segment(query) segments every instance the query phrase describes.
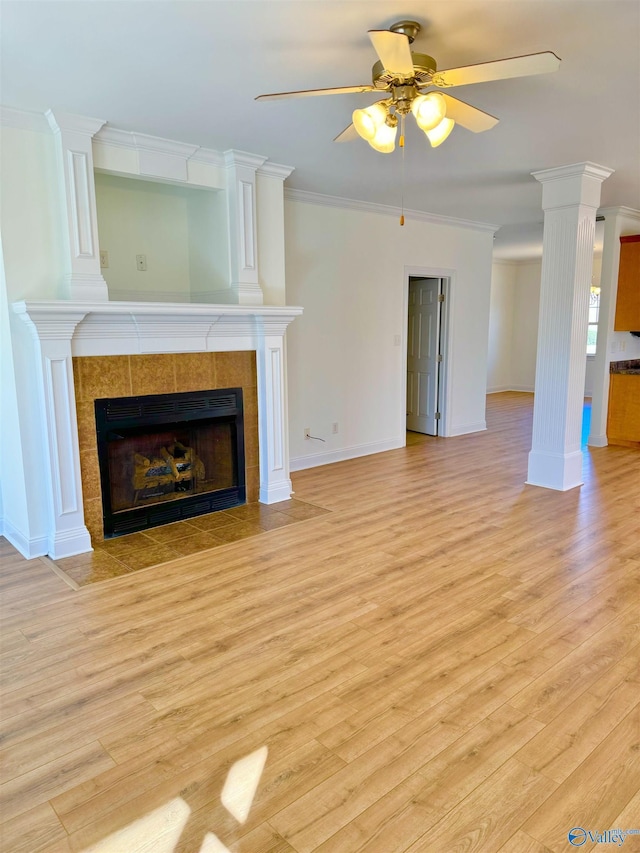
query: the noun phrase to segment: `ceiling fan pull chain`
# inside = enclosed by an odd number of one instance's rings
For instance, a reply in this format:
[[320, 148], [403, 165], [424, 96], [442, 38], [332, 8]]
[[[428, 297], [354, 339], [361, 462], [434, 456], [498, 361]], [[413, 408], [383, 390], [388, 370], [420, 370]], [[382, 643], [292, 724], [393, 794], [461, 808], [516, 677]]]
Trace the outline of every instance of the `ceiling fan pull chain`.
[[404, 216], [404, 195], [405, 173], [405, 133], [404, 135], [405, 127], [405, 117], [403, 113], [401, 116], [401, 126], [400, 131], [399, 146], [401, 149], [402, 158], [401, 179], [401, 207], [400, 226], [404, 226], [405, 217]]

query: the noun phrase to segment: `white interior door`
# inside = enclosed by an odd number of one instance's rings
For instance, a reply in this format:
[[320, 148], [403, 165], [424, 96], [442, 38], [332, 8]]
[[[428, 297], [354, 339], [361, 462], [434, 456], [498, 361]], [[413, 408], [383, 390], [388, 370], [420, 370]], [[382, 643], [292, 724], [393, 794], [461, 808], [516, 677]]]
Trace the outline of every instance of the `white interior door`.
[[407, 395], [406, 429], [431, 435], [437, 435], [438, 389], [440, 326], [440, 308], [441, 278], [416, 278], [409, 281], [408, 307]]

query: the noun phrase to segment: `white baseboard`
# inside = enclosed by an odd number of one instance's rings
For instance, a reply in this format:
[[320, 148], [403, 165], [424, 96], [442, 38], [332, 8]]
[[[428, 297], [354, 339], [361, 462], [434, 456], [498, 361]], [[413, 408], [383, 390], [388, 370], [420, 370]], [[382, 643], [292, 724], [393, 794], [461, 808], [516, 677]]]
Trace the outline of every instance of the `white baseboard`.
[[291, 481], [288, 477], [285, 482], [278, 483], [270, 486], [260, 486], [259, 495], [259, 503], [270, 504], [276, 503], [290, 499], [293, 491]]
[[451, 428], [448, 433], [448, 437], [458, 436], [487, 430], [486, 421], [476, 422], [477, 423], [466, 424]]
[[505, 392], [513, 390], [508, 384], [504, 386], [496, 386], [488, 387], [486, 391], [487, 394], [492, 394]]
[[401, 448], [405, 446], [405, 435], [400, 438], [349, 447], [334, 451], [327, 451], [301, 457], [294, 457], [290, 459], [290, 470], [293, 472], [321, 466], [364, 456]]
[[590, 434], [587, 442], [588, 446], [597, 447], [604, 447], [608, 446], [608, 442], [607, 435], [605, 434], [596, 435]]
[[25, 536], [5, 519], [3, 519], [2, 526], [2, 534], [20, 553], [26, 559], [32, 559], [37, 557], [46, 555], [48, 552], [48, 542], [47, 537], [38, 537], [30, 539]]
[[530, 393], [534, 393], [535, 389], [534, 386], [526, 385], [513, 385], [508, 389], [510, 390]]

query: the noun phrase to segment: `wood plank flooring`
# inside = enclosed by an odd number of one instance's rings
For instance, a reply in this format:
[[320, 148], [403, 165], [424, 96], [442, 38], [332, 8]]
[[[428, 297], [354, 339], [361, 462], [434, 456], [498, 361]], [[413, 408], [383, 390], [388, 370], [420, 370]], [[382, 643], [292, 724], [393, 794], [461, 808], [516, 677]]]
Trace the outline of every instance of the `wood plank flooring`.
[[588, 833], [582, 851], [608, 848], [594, 839], [607, 830], [639, 831], [623, 836], [623, 851], [640, 850], [640, 452], [620, 446], [586, 451], [583, 486], [564, 494], [524, 485], [531, 430], [532, 396], [506, 392], [488, 397], [488, 432], [444, 440], [410, 434], [407, 448], [298, 473], [293, 478], [297, 499], [332, 512], [109, 581], [72, 590], [41, 560], [26, 561], [0, 538], [2, 615], [1, 842], [3, 853], [430, 853], [538, 853], [572, 850], [567, 833], [576, 826]]

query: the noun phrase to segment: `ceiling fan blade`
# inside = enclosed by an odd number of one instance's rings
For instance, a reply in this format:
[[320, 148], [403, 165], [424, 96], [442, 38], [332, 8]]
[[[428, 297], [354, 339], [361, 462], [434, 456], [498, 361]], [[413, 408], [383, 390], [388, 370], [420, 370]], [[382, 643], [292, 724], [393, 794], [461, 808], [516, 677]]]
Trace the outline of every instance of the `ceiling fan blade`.
[[339, 135], [334, 138], [333, 142], [347, 142], [354, 141], [360, 138], [353, 123], [351, 123], [348, 127], [343, 130]]
[[495, 126], [499, 121], [499, 119], [483, 111], [449, 95], [442, 93], [446, 103], [446, 116], [452, 119], [458, 124], [473, 132], [477, 133], [489, 130]]
[[299, 97], [305, 97], [327, 95], [332, 95], [354, 93], [361, 93], [374, 91], [373, 85], [360, 85], [354, 86], [316, 89], [287, 92], [265, 94], [257, 96], [254, 100], [272, 100]]
[[386, 30], [370, 30], [368, 34], [375, 50], [385, 70], [396, 77], [412, 78], [415, 74], [409, 40], [406, 35]]
[[503, 79], [549, 73], [558, 70], [561, 60], [552, 52], [548, 51], [539, 53], [515, 57], [435, 72], [432, 79], [432, 84], [441, 87], [451, 87], [485, 82]]

